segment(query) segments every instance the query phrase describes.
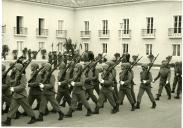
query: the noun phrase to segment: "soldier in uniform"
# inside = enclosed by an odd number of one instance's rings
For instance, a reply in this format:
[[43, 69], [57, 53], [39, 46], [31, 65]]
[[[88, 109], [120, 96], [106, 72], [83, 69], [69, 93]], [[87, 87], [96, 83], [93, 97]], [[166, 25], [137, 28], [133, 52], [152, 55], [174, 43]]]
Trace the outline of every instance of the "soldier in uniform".
[[[39, 70], [39, 65], [36, 63], [32, 63], [31, 66], [32, 73], [31, 74], [31, 78], [33, 79], [29, 82], [31, 83], [28, 83], [28, 87], [30, 87], [29, 92], [28, 101], [31, 107], [33, 103], [35, 100], [37, 100], [37, 105], [35, 109], [36, 110], [38, 110], [40, 105], [41, 99], [41, 93], [42, 93], [39, 86], [38, 79], [38, 74], [36, 75], [38, 68]], [[32, 78], [33, 77], [34, 75], [34, 78]]]
[[154, 108], [156, 107], [156, 103], [155, 101], [152, 93], [151, 90], [152, 86], [151, 88], [152, 77], [151, 72], [147, 72], [148, 68], [148, 65], [146, 64], [142, 64], [142, 71], [140, 73], [140, 79], [141, 83], [139, 88], [139, 92], [137, 98], [137, 102], [136, 109], [140, 109], [140, 107], [141, 99], [144, 93], [144, 91], [146, 91], [148, 96], [149, 96], [150, 99], [152, 103], [152, 107], [150, 108]]
[[182, 62], [179, 62], [178, 67], [178, 72], [176, 74], [178, 78], [178, 83], [177, 92], [176, 90], [177, 95], [173, 98], [178, 99], [179, 99], [179, 96], [182, 90]]
[[[55, 98], [54, 86], [55, 84], [55, 77], [52, 73], [48, 79], [48, 76], [51, 70], [51, 64], [47, 63], [44, 66], [45, 73], [43, 79], [44, 77], [43, 81], [38, 82], [40, 83], [39, 86], [43, 92], [42, 93], [40, 106], [39, 111], [40, 112], [39, 116], [38, 121], [43, 121], [43, 115], [45, 112], [47, 105], [48, 101], [50, 102], [54, 110], [56, 110], [58, 112], [59, 116], [58, 120], [62, 120], [64, 115], [62, 111], [60, 110], [59, 105]], [[47, 81], [45, 83], [41, 83], [45, 80]]]
[[134, 86], [135, 84], [133, 78], [134, 80], [134, 73], [132, 69], [128, 71], [131, 71], [132, 77], [131, 90], [132, 97], [134, 101], [135, 104], [136, 102], [136, 98], [134, 90]]
[[[2, 114], [5, 113], [7, 113], [9, 110], [11, 102], [11, 94], [9, 89], [10, 87], [10, 76], [8, 75], [4, 78], [6, 67], [5, 65], [2, 65], [2, 79], [3, 77], [2, 82], [2, 108], [3, 112], [2, 110]], [[3, 105], [5, 102], [6, 104], [5, 110], [3, 110]]]
[[159, 77], [160, 79], [159, 88], [157, 96], [158, 97], [154, 100], [159, 100], [160, 97], [163, 89], [163, 87], [165, 87], [168, 97], [168, 99], [171, 99], [171, 93], [170, 82], [170, 78], [171, 74], [170, 69], [168, 65], [168, 62], [165, 60], [162, 61], [162, 66], [160, 68], [158, 75], [153, 81], [153, 84]]
[[[23, 68], [22, 64], [17, 63], [16, 65], [15, 63], [15, 70], [16, 76], [15, 74], [16, 80], [16, 81], [19, 80], [19, 81], [20, 82], [16, 82], [11, 88], [10, 86], [10, 90], [12, 93], [12, 99], [10, 107], [10, 111], [8, 113], [6, 121], [3, 121], [2, 124], [7, 126], [11, 125], [11, 119], [13, 116], [17, 111], [20, 105], [21, 105], [24, 110], [27, 114], [27, 115], [31, 117], [31, 120], [27, 123], [30, 124], [35, 123], [36, 121], [35, 115], [28, 102], [26, 89], [24, 88], [26, 88], [27, 80], [24, 74], [20, 74], [21, 72], [22, 68]], [[20, 80], [19, 77], [20, 75], [21, 75]]]
[[122, 71], [120, 72], [119, 77], [120, 83], [119, 81], [120, 85], [119, 93], [118, 96], [119, 94], [119, 99], [118, 103], [120, 104], [123, 103], [124, 97], [126, 95], [131, 105], [132, 106], [131, 111], [134, 111], [135, 109], [135, 104], [134, 106], [135, 102], [134, 101], [131, 93], [132, 81], [133, 76], [131, 71], [129, 71], [130, 65], [130, 63], [123, 63], [121, 66]]
[[[78, 75], [78, 74], [82, 69], [82, 65], [78, 63], [79, 64], [76, 64], [74, 69], [73, 76], [73, 80], [75, 80], [75, 81], [71, 81], [71, 85], [73, 86], [72, 96], [71, 105], [69, 109], [69, 110], [65, 116], [66, 117], [72, 117], [72, 113], [76, 110], [77, 106], [77, 104], [79, 101], [84, 105], [87, 110], [87, 112], [86, 116], [90, 116], [92, 113], [90, 106], [86, 98], [85, 93], [86, 88], [84, 86], [85, 79], [84, 76], [83, 72], [81, 76], [76, 76]], [[76, 80], [75, 79], [78, 77], [80, 77]]]
[[174, 71], [174, 79], [172, 89], [172, 93], [176, 92], [175, 91], [176, 85], [178, 84], [179, 72], [179, 62], [175, 62]]
[[60, 65], [59, 69], [60, 71], [58, 73], [58, 81], [59, 79], [58, 86], [57, 95], [56, 99], [59, 104], [61, 100], [64, 96], [65, 98], [65, 99], [69, 105], [71, 105], [71, 101], [70, 92], [69, 88], [68, 83], [69, 78], [67, 78], [65, 77], [69, 75], [67, 74], [71, 72], [69, 72], [65, 71], [66, 66], [65, 63], [62, 62]]
[[[99, 109], [102, 107], [105, 100], [106, 99], [108, 99], [109, 102], [113, 108], [111, 112], [112, 113], [116, 113], [120, 110], [119, 109], [118, 103], [117, 105], [114, 99], [112, 85], [113, 87], [113, 76], [112, 71], [108, 72], [107, 70], [109, 66], [109, 64], [108, 66], [105, 62], [103, 65], [103, 71], [101, 75], [102, 80], [101, 78], [100, 83], [102, 87], [99, 94], [99, 97], [96, 108], [95, 109], [94, 114], [99, 114]], [[104, 79], [104, 75], [106, 75], [105, 77]], [[106, 74], [107, 72], [107, 76]]]

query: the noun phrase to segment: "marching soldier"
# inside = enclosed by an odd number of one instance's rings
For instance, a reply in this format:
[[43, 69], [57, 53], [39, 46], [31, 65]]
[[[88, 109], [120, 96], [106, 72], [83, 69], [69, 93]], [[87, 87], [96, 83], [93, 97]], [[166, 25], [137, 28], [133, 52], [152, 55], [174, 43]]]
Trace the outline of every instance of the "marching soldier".
[[142, 67], [142, 71], [140, 73], [140, 79], [141, 83], [139, 88], [139, 92], [137, 98], [137, 102], [136, 109], [140, 109], [140, 107], [141, 99], [144, 93], [144, 91], [146, 91], [152, 103], [152, 107], [150, 108], [154, 108], [156, 107], [156, 103], [155, 101], [152, 93], [151, 90], [152, 86], [151, 88], [152, 77], [151, 72], [147, 72], [148, 70], [148, 66], [147, 64], [143, 64]]
[[179, 62], [175, 62], [174, 71], [174, 79], [172, 89], [172, 91], [170, 92], [174, 93], [175, 91], [176, 85], [178, 84], [179, 72]]
[[77, 76], [78, 74], [82, 69], [82, 65], [78, 63], [78, 64], [75, 65], [73, 76], [73, 80], [78, 77], [80, 77], [77, 80], [73, 81], [71, 81], [71, 85], [73, 86], [72, 96], [71, 105], [69, 109], [69, 110], [65, 116], [66, 117], [72, 117], [72, 113], [76, 110], [77, 106], [77, 104], [79, 101], [84, 105], [87, 110], [87, 112], [86, 116], [90, 116], [92, 113], [91, 109], [85, 95], [85, 92], [86, 88], [84, 86], [85, 79], [84, 76], [83, 72], [81, 76]]
[[135, 104], [136, 102], [136, 98], [134, 90], [134, 86], [135, 84], [133, 78], [134, 80], [134, 74], [133, 70], [128, 70], [131, 71], [132, 77], [131, 90], [132, 97], [134, 101]]
[[179, 64], [178, 69], [178, 71], [176, 75], [177, 75], [178, 79], [178, 83], [177, 92], [176, 91], [177, 95], [173, 98], [178, 99], [179, 99], [179, 96], [182, 90], [182, 62], [179, 62], [178, 66]]
[[119, 99], [118, 103], [120, 104], [123, 103], [124, 97], [126, 95], [131, 105], [132, 106], [131, 111], [134, 111], [135, 109], [134, 103], [135, 104], [131, 93], [131, 89], [132, 85], [131, 87], [132, 82], [132, 78], [133, 78], [131, 71], [129, 71], [130, 65], [130, 63], [123, 63], [121, 66], [122, 70], [119, 75], [120, 85], [119, 93], [118, 96], [119, 94]]
[[[119, 109], [118, 103], [117, 105], [114, 99], [112, 85], [113, 87], [113, 76], [112, 71], [108, 72], [107, 70], [109, 66], [109, 64], [108, 66], [105, 62], [103, 65], [103, 71], [101, 75], [102, 80], [101, 78], [100, 83], [102, 87], [99, 94], [99, 97], [96, 108], [95, 109], [94, 114], [99, 114], [99, 109], [102, 108], [103, 104], [106, 98], [107, 99], [108, 99], [109, 102], [113, 108], [111, 112], [112, 113], [116, 113], [120, 110]], [[104, 79], [104, 75], [107, 73], [106, 77]]]
[[158, 97], [154, 100], [159, 100], [160, 97], [163, 89], [163, 87], [165, 87], [168, 97], [168, 99], [171, 99], [171, 94], [170, 81], [170, 77], [171, 75], [169, 65], [168, 67], [168, 62], [165, 60], [162, 61], [162, 66], [160, 68], [158, 75], [153, 81], [153, 84], [159, 77], [160, 79], [159, 88], [157, 96]]
[[12, 93], [12, 99], [10, 107], [10, 111], [8, 113], [6, 121], [3, 121], [2, 124], [6, 126], [10, 126], [11, 124], [11, 120], [13, 116], [17, 111], [20, 105], [21, 105], [24, 110], [27, 114], [28, 115], [32, 118], [31, 119], [28, 123], [29, 124], [35, 123], [36, 121], [35, 115], [28, 102], [27, 97], [27, 93], [25, 87], [26, 89], [27, 80], [24, 74], [20, 74], [23, 67], [22, 64], [17, 63], [16, 65], [15, 63], [15, 70], [16, 76], [15, 74], [16, 80], [17, 81], [18, 79], [17, 78], [21, 75], [20, 81], [15, 83], [11, 88], [10, 86], [10, 90]]
[[54, 86], [55, 84], [55, 77], [52, 73], [48, 79], [48, 76], [51, 71], [51, 64], [47, 63], [46, 63], [43, 70], [45, 71], [44, 78], [43, 80], [46, 80], [46, 83], [41, 83], [42, 81], [39, 82], [39, 86], [43, 92], [42, 93], [40, 106], [39, 111], [40, 112], [39, 116], [38, 121], [43, 121], [43, 115], [45, 112], [47, 105], [48, 101], [50, 102], [54, 110], [56, 110], [58, 112], [59, 116], [58, 120], [63, 120], [63, 116], [64, 116], [63, 112], [60, 110], [59, 105], [55, 98]]
[[[36, 63], [32, 63], [31, 66], [32, 74], [31, 72], [31, 77], [32, 79], [28, 85], [30, 87], [29, 92], [28, 101], [31, 107], [33, 103], [36, 99], [37, 101], [37, 105], [35, 109], [36, 110], [38, 110], [40, 105], [41, 99], [41, 93], [42, 93], [40, 89], [39, 84], [37, 79], [38, 75], [34, 75], [36, 74], [38, 69], [39, 69], [39, 65]], [[32, 78], [33, 77], [35, 78]]]
[[71, 105], [71, 101], [70, 92], [69, 88], [68, 83], [69, 78], [65, 76], [67, 76], [69, 75], [67, 74], [71, 72], [66, 72], [66, 70], [64, 73], [64, 71], [66, 67], [65, 63], [62, 62], [60, 65], [59, 69], [61, 70], [58, 72], [58, 80], [60, 80], [58, 83], [58, 88], [57, 95], [56, 99], [59, 104], [61, 100], [64, 96], [65, 98], [65, 99], [69, 105]]
[[[11, 102], [11, 94], [9, 89], [10, 87], [10, 76], [8, 75], [4, 78], [6, 67], [5, 65], [2, 65], [2, 77], [3, 75], [2, 79], [3, 77], [2, 82], [2, 108], [3, 112], [2, 110], [2, 114], [5, 113], [7, 113], [9, 110]], [[3, 110], [3, 105], [5, 102], [6, 104], [5, 110]]]

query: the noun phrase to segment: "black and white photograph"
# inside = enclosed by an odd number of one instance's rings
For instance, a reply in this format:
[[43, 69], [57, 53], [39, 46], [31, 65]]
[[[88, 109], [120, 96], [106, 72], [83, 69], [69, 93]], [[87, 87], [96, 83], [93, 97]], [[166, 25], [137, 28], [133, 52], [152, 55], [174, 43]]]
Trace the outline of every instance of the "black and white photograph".
[[1, 3], [1, 71], [2, 82], [1, 91], [1, 127], [93, 127], [146, 128], [182, 128], [182, 122], [182, 29], [182, 0], [2, 0]]

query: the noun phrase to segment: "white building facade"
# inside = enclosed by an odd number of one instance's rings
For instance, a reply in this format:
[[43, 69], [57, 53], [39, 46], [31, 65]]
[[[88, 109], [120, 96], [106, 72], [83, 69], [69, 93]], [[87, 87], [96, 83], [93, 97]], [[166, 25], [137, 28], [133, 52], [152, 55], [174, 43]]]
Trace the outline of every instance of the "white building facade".
[[[115, 4], [110, 4], [97, 6], [79, 7], [66, 7], [47, 4], [43, 4], [35, 2], [30, 2], [11, 0], [3, 0], [3, 17], [2, 22], [4, 27], [3, 40], [3, 44], [7, 44], [10, 49], [7, 59], [12, 59], [12, 50], [17, 49], [20, 51], [25, 47], [37, 50], [40, 48], [44, 48], [48, 51], [63, 51], [64, 37], [70, 37], [74, 42], [78, 42], [78, 44], [82, 44], [82, 50], [91, 50], [96, 55], [103, 52], [107, 53], [108, 58], [110, 58], [117, 52], [121, 54], [125, 52], [135, 55], [143, 56], [142, 62], [148, 62], [147, 56], [152, 53], [154, 55], [160, 53], [156, 63], [159, 63], [169, 55], [173, 56], [172, 60], [174, 61], [181, 60], [182, 50], [182, 2], [179, 0], [147, 0], [149, 1], [138, 0], [131, 2], [126, 1], [126, 2]], [[53, 42], [53, 48], [51, 47]]]

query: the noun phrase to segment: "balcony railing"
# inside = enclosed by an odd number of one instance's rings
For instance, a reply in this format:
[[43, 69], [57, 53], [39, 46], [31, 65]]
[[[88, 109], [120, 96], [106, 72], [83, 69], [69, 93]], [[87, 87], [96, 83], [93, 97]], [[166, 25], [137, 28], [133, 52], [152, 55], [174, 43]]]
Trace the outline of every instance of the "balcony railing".
[[14, 27], [14, 35], [17, 36], [27, 36], [27, 28], [23, 27]]
[[91, 31], [80, 31], [80, 37], [84, 39], [84, 38], [88, 39], [91, 38]]
[[56, 37], [59, 38], [66, 38], [67, 36], [67, 30], [56, 30]]
[[4, 26], [6, 25], [2, 26], [2, 33], [5, 33], [6, 31], [6, 26]]
[[168, 34], [169, 38], [182, 38], [182, 28], [169, 28], [168, 30]]
[[41, 29], [37, 28], [36, 31], [36, 36], [39, 37], [44, 37], [44, 38], [48, 37], [48, 29]]
[[108, 30], [99, 30], [99, 38], [102, 38], [100, 39], [105, 38], [103, 39], [108, 38], [109, 38], [110, 34], [110, 31]]
[[144, 38], [148, 38], [150, 39], [153, 38], [151, 39], [155, 38], [156, 30], [157, 29], [142, 29], [142, 37]]
[[119, 38], [126, 39], [130, 39], [131, 37], [131, 30], [119, 30]]

